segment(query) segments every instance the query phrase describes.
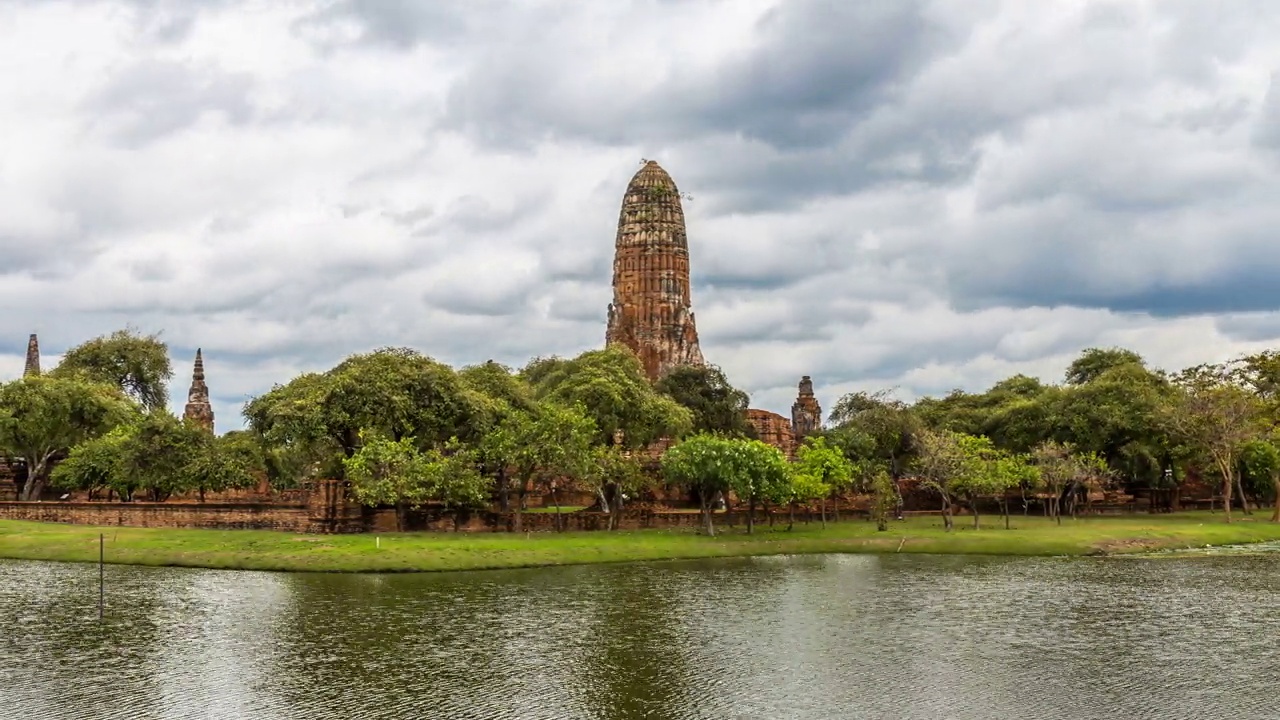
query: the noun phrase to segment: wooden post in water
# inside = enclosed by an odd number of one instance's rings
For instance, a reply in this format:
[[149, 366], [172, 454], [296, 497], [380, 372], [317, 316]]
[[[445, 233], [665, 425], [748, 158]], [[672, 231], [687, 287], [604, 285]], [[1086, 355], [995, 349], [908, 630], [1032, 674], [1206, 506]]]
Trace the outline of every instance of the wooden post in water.
[[99, 564], [100, 576], [99, 611], [99, 620], [102, 621], [104, 614], [104, 581], [105, 577], [104, 570], [104, 559], [105, 555], [104, 546], [104, 534], [100, 532], [100, 560]]

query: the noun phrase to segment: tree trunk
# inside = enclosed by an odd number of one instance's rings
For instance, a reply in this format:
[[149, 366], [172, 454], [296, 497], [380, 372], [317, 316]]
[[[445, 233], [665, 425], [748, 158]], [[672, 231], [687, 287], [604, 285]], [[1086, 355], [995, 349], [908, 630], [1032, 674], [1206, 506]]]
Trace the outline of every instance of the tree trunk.
[[825, 505], [826, 499], [825, 497], [820, 500], [820, 514], [822, 526], [825, 530], [826, 524], [826, 518]]
[[973, 527], [975, 530], [979, 529], [979, 517], [978, 506], [976, 498], [972, 497], [970, 499], [970, 504], [974, 522]]
[[714, 537], [715, 533], [713, 523], [711, 509], [712, 511], [712, 501], [705, 496], [700, 499], [700, 505], [703, 517], [705, 533], [709, 537]]
[[1006, 496], [1001, 502], [1001, 508], [1003, 516], [1006, 531], [1010, 529], [1010, 515], [1008, 509], [1008, 500]]
[[37, 500], [43, 492], [48, 459], [45, 457], [37, 460], [28, 467], [28, 474], [19, 499], [25, 501]]
[[405, 531], [406, 523], [407, 506], [402, 502], [396, 502], [396, 511], [397, 529], [400, 533]]
[[[795, 515], [795, 503], [791, 502], [789, 505], [789, 521], [787, 531], [792, 531], [794, 525]], [[1280, 513], [1280, 485], [1277, 486], [1277, 512]]]
[[1273, 491], [1275, 496], [1274, 501], [1274, 509], [1271, 521], [1274, 522], [1280, 522], [1280, 474], [1273, 476]]
[[942, 511], [944, 523], [944, 529], [949, 532], [952, 530], [952, 520], [950, 508], [949, 498], [944, 494], [942, 498]]
[[1223, 504], [1225, 520], [1228, 524], [1232, 522], [1231, 512], [1233, 483], [1233, 475], [1229, 464], [1219, 460], [1219, 468], [1223, 475]]
[[510, 512], [510, 495], [509, 478], [507, 474], [505, 466], [500, 466], [497, 472], [497, 479], [499, 490], [499, 498], [500, 508], [502, 512]]
[[747, 534], [753, 534], [754, 522], [755, 501], [754, 497], [749, 500], [748, 505], [747, 530]]
[[527, 490], [527, 481], [522, 478], [521, 484], [517, 489], [517, 506], [515, 509], [515, 532], [523, 532], [523, 517], [525, 506]]
[[1243, 487], [1241, 474], [1237, 473], [1236, 475], [1235, 484], [1236, 490], [1239, 495], [1242, 510], [1245, 515], [1251, 515], [1252, 513], [1251, 509], [1248, 503], [1246, 494]]
[[200, 504], [205, 502], [205, 487], [201, 485], [198, 489], [198, 496]]
[[557, 532], [563, 532], [563, 519], [561, 513], [561, 506], [558, 497], [558, 490], [554, 487], [552, 490], [552, 496], [556, 509], [556, 524]]

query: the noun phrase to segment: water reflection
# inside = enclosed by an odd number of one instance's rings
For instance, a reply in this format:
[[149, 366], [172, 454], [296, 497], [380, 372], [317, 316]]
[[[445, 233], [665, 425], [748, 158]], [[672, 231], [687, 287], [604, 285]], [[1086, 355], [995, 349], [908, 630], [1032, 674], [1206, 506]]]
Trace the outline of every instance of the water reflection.
[[0, 561], [0, 718], [309, 718], [1053, 718], [1271, 718], [1270, 686], [1280, 674], [1280, 656], [1269, 650], [1280, 624], [1280, 555], [1131, 560], [836, 556], [669, 563], [462, 574], [379, 576], [303, 575], [109, 567], [107, 621], [96, 621], [97, 569], [91, 566]]

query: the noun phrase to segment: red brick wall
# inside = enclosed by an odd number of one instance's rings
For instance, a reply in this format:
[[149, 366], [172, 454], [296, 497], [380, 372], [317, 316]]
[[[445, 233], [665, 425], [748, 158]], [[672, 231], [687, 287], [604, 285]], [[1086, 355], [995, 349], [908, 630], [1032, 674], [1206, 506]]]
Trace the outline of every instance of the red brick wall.
[[310, 515], [305, 506], [280, 506], [260, 504], [116, 503], [81, 502], [0, 502], [0, 519], [112, 526], [183, 528], [258, 529], [298, 532], [313, 531]]

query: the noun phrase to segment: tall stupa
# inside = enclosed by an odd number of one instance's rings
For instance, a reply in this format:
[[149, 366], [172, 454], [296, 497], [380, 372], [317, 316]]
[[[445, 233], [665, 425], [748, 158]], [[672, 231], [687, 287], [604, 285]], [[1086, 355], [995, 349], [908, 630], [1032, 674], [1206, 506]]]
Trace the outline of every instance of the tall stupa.
[[655, 380], [676, 366], [706, 364], [700, 349], [690, 301], [689, 255], [685, 222], [679, 191], [669, 174], [653, 161], [647, 161], [629, 182], [622, 204], [616, 238], [613, 271], [613, 300], [608, 309], [606, 345], [622, 344], [632, 349], [640, 359], [650, 380]]

